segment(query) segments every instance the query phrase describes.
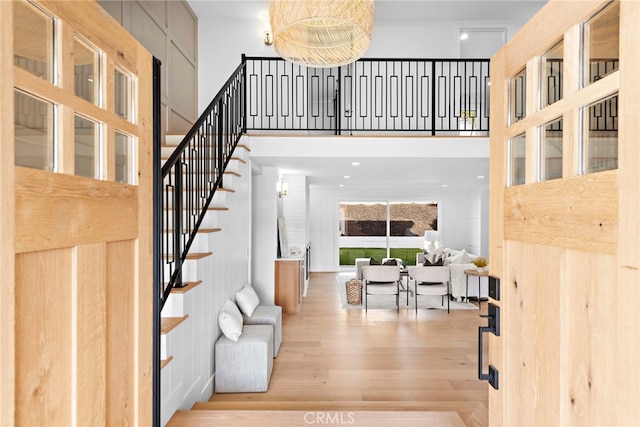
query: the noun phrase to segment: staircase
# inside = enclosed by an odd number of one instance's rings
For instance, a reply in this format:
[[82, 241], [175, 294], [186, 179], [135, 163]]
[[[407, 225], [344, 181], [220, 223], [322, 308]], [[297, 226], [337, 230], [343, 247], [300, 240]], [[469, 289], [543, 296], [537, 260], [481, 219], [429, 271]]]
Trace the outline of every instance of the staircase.
[[[224, 253], [224, 239], [233, 239], [232, 231], [227, 231], [226, 227], [234, 214], [229, 207], [239, 204], [234, 198], [249, 198], [249, 193], [236, 194], [235, 187], [248, 188], [251, 175], [248, 159], [250, 150], [246, 145], [238, 144], [231, 157], [223, 176], [224, 187], [217, 188], [183, 264], [182, 271], [182, 287], [174, 287], [166, 299], [161, 315], [160, 355], [161, 361], [161, 417], [162, 425], [166, 424], [176, 410], [188, 408], [195, 402], [209, 397], [213, 390], [213, 345], [219, 333], [217, 326], [217, 310], [213, 301], [220, 299], [217, 294], [219, 286], [215, 272], [219, 271]], [[183, 139], [184, 135], [167, 135], [161, 154], [163, 164], [169, 158]], [[168, 238], [173, 230], [169, 228], [163, 231], [163, 239]], [[172, 212], [171, 202], [165, 209]], [[170, 275], [165, 266], [165, 278]]]

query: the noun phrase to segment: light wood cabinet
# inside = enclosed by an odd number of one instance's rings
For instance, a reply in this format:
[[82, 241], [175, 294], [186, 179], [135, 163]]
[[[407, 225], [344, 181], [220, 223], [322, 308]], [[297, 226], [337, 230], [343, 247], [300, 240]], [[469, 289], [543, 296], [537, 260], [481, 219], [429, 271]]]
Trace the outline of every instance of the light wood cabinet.
[[304, 282], [304, 273], [305, 267], [304, 262], [304, 258], [287, 258], [285, 259], [277, 259], [275, 262], [275, 304], [281, 306], [284, 313], [298, 313], [302, 299], [302, 295]]

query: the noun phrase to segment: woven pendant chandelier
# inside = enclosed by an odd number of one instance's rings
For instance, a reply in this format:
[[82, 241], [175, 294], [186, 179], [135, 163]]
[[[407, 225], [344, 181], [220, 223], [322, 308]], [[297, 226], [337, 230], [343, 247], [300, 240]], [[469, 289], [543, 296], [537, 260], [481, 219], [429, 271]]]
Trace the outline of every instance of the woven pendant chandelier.
[[373, 26], [374, 0], [270, 0], [270, 22], [274, 40], [274, 46], [278, 54], [287, 60], [300, 65], [312, 67], [335, 67], [351, 63], [363, 56], [368, 48]]

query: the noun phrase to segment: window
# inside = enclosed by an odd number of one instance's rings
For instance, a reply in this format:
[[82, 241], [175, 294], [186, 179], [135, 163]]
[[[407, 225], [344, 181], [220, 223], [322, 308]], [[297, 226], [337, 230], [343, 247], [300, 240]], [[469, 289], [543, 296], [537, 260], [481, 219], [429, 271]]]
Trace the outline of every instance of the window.
[[115, 132], [115, 142], [116, 146], [115, 153], [115, 165], [116, 169], [115, 174], [115, 181], [123, 183], [132, 183], [133, 156], [132, 153], [136, 151], [133, 150], [132, 143], [133, 138], [120, 132]]
[[509, 117], [511, 125], [523, 119], [526, 115], [526, 70], [524, 69], [510, 80], [509, 87], [509, 109], [510, 113]]
[[74, 91], [76, 95], [94, 104], [99, 105], [100, 70], [99, 63], [99, 53], [94, 49], [90, 47], [84, 42], [75, 37], [74, 40]]
[[438, 202], [343, 202], [339, 205], [340, 217], [339, 221], [340, 243], [340, 265], [353, 265], [355, 258], [372, 257], [379, 260], [386, 257], [401, 258], [407, 264], [415, 264], [415, 253], [423, 251], [425, 230], [437, 230], [438, 224]]
[[438, 208], [437, 203], [395, 203], [393, 202], [389, 204], [390, 210], [390, 225], [389, 236], [419, 237], [423, 238], [425, 230], [437, 230]]
[[563, 156], [563, 120], [560, 118], [544, 125], [542, 129], [540, 151], [540, 179], [543, 181], [562, 178]]
[[19, 90], [14, 90], [14, 122], [15, 144], [15, 165], [20, 166], [50, 171], [54, 170], [54, 104]]
[[76, 114], [75, 119], [75, 175], [100, 179], [100, 139], [99, 124]]
[[386, 203], [340, 203], [340, 228], [341, 236], [386, 236], [386, 222], [387, 214]]
[[115, 67], [115, 73], [114, 77], [115, 81], [114, 88], [115, 110], [114, 112], [120, 117], [133, 123], [132, 117], [133, 115], [132, 101], [133, 97], [133, 84], [131, 75]]
[[[41, 6], [29, 0], [14, 0], [12, 6], [14, 23], [13, 30], [13, 67], [20, 70], [14, 80], [14, 161], [17, 166], [100, 179], [107, 179], [129, 184], [137, 184], [137, 153], [139, 128], [135, 127], [137, 76], [129, 70], [134, 64], [111, 49], [104, 50], [108, 43], [104, 40], [84, 34], [69, 21], [57, 18], [46, 10], [50, 5], [46, 2]], [[60, 82], [65, 82], [65, 88], [57, 87]]]
[[53, 18], [47, 15], [32, 5], [22, 1], [13, 1], [14, 23], [14, 64], [30, 73], [43, 79], [49, 83], [53, 83], [53, 67], [54, 23]]
[[605, 8], [584, 24], [584, 55], [584, 75], [583, 73], [584, 87], [610, 74], [618, 69], [619, 61], [619, 32], [620, 4], [618, 0]]
[[617, 94], [584, 108], [582, 113], [587, 115], [583, 120], [584, 125], [583, 162], [583, 173], [592, 173], [606, 170], [617, 169], [618, 165], [618, 97]]
[[552, 104], [562, 99], [563, 69], [563, 42], [561, 41], [541, 56], [541, 106], [543, 108]]
[[525, 134], [520, 134], [511, 139], [509, 145], [509, 186], [512, 186], [524, 184], [526, 179], [525, 170], [526, 137]]

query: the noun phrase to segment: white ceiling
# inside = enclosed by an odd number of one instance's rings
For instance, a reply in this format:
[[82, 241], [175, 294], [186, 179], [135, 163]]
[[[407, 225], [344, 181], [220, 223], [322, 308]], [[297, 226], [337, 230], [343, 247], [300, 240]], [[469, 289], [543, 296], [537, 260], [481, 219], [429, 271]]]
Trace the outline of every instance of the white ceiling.
[[[412, 186], [426, 188], [488, 188], [488, 156], [457, 156], [433, 158], [416, 156], [410, 152], [390, 157], [367, 156], [362, 158], [352, 155], [341, 157], [317, 155], [313, 157], [302, 155], [251, 155], [254, 162], [261, 166], [274, 166], [281, 170], [281, 174], [298, 174], [307, 176], [310, 185], [334, 187], [344, 185], [349, 188], [387, 188]], [[375, 21], [461, 21], [481, 24], [482, 20], [488, 23], [507, 22], [524, 23], [544, 5], [547, 1], [505, 0], [490, 1], [476, 0], [375, 0]], [[268, 9], [268, 0], [188, 0], [194, 11], [201, 18], [229, 20], [256, 20]], [[360, 166], [355, 167], [350, 164], [354, 161], [360, 161]]]
[[450, 189], [459, 188], [488, 188], [488, 163], [489, 143], [487, 138], [443, 137], [432, 138], [426, 137], [339, 137], [253, 136], [248, 137], [252, 160], [261, 165], [279, 168], [281, 174], [306, 175], [309, 185], [336, 187], [343, 184], [346, 189], [363, 188], [385, 189], [394, 188], [418, 188], [441, 189], [445, 186]]
[[[343, 185], [349, 188], [366, 188], [385, 189], [401, 187], [408, 188], [438, 189], [445, 187], [452, 189], [473, 188], [488, 188], [488, 158], [446, 158], [404, 157], [382, 158], [353, 156], [345, 157], [252, 157], [252, 161], [257, 161], [260, 165], [277, 167], [283, 175], [304, 175], [311, 186], [336, 187]], [[359, 166], [352, 166], [353, 161], [359, 161]]]
[[[496, 0], [492, 1], [478, 0], [375, 0], [375, 21], [486, 21], [525, 22], [545, 4], [547, 0]], [[195, 13], [202, 18], [233, 20], [253, 20], [259, 17], [262, 12], [268, 9], [269, 0], [188, 0]]]

